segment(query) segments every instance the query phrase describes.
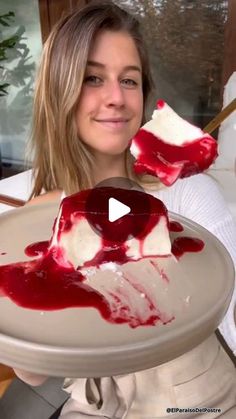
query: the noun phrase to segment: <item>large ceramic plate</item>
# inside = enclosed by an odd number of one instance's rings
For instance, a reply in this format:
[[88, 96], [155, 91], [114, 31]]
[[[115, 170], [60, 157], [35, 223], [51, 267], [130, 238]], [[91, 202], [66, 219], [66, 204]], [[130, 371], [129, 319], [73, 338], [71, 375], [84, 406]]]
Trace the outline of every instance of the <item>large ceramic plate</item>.
[[[0, 362], [36, 373], [55, 376], [84, 377], [92, 377], [116, 375], [150, 368], [170, 360], [193, 348], [214, 332], [225, 314], [231, 298], [234, 281], [234, 268], [228, 252], [216, 238], [198, 225], [174, 214], [170, 214], [171, 219], [180, 222], [184, 227], [184, 232], [172, 234], [172, 241], [176, 235], [192, 236], [202, 239], [205, 243], [204, 249], [198, 253], [186, 253], [179, 262], [174, 259], [162, 258], [158, 262], [170, 280], [169, 284], [162, 288], [159, 298], [162, 307], [162, 296], [165, 303], [162, 310], [170, 310], [169, 315], [174, 315], [174, 320], [165, 325], [131, 327], [127, 324], [112, 324], [103, 319], [98, 311], [92, 308], [69, 308], [52, 311], [40, 311], [20, 307], [6, 297], [0, 297]], [[27, 260], [23, 250], [31, 242], [50, 239], [53, 221], [57, 212], [57, 204], [46, 204], [22, 208], [3, 214], [0, 218], [0, 265], [13, 262]], [[134, 269], [141, 279], [146, 278], [147, 270], [146, 262], [139, 262]]]

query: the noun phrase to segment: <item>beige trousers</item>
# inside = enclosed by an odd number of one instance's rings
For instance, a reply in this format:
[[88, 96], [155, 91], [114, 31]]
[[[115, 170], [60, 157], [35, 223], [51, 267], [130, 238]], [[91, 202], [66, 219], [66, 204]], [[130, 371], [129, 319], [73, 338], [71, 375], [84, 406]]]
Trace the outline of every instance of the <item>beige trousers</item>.
[[[159, 419], [168, 418], [175, 419], [179, 418], [186, 419], [190, 418], [201, 419], [214, 419], [219, 417], [223, 419], [236, 419], [236, 371], [232, 362], [218, 341], [215, 334], [189, 352], [163, 365], [147, 370], [123, 376], [111, 377], [106, 377], [99, 379], [65, 379], [64, 389], [72, 395], [63, 408], [60, 419], [79, 419], [91, 417], [96, 418], [125, 419]], [[202, 412], [203, 408], [216, 410]], [[166, 412], [169, 407], [171, 412]]]

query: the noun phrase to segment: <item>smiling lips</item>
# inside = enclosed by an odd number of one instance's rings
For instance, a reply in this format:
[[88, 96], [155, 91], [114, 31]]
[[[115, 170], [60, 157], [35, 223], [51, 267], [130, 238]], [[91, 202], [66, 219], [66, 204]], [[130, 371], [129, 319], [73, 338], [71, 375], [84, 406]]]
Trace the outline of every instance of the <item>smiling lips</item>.
[[109, 128], [116, 129], [124, 128], [129, 120], [125, 118], [105, 118], [103, 119], [95, 119], [95, 123], [96, 122], [100, 124], [105, 127]]

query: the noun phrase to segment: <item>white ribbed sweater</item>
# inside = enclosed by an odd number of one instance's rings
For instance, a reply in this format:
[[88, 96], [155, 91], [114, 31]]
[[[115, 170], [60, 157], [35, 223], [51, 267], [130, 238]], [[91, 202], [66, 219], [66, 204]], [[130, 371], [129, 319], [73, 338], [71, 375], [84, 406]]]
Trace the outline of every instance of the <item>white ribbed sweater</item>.
[[[184, 216], [198, 223], [212, 233], [222, 242], [229, 252], [236, 267], [236, 227], [231, 214], [215, 180], [208, 175], [200, 174], [189, 178], [178, 180], [171, 188], [164, 188], [158, 191], [151, 192], [152, 195], [162, 200], [165, 204], [168, 210]], [[227, 343], [236, 356], [236, 328], [234, 318], [234, 311], [236, 304], [236, 287], [235, 287], [230, 306], [219, 328]]]

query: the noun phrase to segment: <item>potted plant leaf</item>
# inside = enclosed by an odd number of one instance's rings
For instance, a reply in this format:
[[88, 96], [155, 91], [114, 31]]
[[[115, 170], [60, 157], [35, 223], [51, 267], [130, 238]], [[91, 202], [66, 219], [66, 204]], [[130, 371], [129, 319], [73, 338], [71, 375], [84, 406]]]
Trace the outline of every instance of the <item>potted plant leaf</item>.
[[2, 155], [4, 149], [4, 167], [10, 167], [12, 163], [9, 158], [12, 154], [11, 148], [13, 144], [15, 157], [22, 147], [24, 135], [31, 116], [32, 108], [32, 98], [35, 68], [25, 34], [26, 31], [23, 25], [15, 25], [15, 13], [11, 11], [4, 14], [0, 12], [0, 132], [2, 139]]
[[[1, 65], [2, 61], [7, 60], [7, 50], [14, 48], [16, 44], [19, 39], [19, 35], [15, 34], [5, 39], [2, 39], [2, 31], [0, 30], [0, 63]], [[6, 14], [0, 15], [0, 25], [4, 27], [9, 27], [11, 23], [15, 16], [14, 12], [11, 11]], [[2, 79], [0, 82], [0, 96], [3, 96], [7, 94], [7, 89], [10, 83], [2, 82]], [[4, 66], [0, 65], [0, 69], [4, 69]]]

